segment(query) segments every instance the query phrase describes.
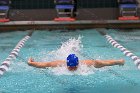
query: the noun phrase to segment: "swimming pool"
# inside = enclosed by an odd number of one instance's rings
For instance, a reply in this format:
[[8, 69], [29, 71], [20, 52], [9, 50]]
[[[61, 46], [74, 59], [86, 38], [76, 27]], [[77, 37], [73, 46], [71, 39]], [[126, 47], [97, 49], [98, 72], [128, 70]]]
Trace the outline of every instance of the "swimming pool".
[[[30, 39], [26, 43], [24, 47], [20, 50], [19, 57], [10, 65], [10, 70], [3, 75], [0, 79], [0, 93], [58, 93], [112, 93], [110, 92], [117, 93], [138, 93], [140, 85], [139, 86], [140, 80], [139, 81], [140, 72], [129, 57], [124, 56], [122, 52], [118, 49], [114, 48], [107, 42], [105, 38], [101, 35], [94, 29], [90, 30], [86, 30], [68, 31], [70, 32], [64, 31], [35, 31]], [[76, 53], [79, 57], [79, 59], [118, 59], [123, 58], [126, 60], [126, 64], [123, 66], [119, 66], [107, 67], [99, 69], [91, 68], [84, 66], [80, 66], [80, 69], [74, 73], [67, 71], [65, 67], [60, 68], [60, 67], [52, 69], [51, 68], [45, 69], [40, 69], [28, 66], [26, 61], [29, 57], [33, 57], [36, 61], [50, 61], [56, 59], [65, 59], [69, 53]], [[139, 47], [140, 43], [140, 33], [137, 29], [130, 32], [128, 31], [120, 31], [111, 29], [106, 32], [110, 35], [121, 44], [134, 53], [138, 56], [140, 56], [140, 51]], [[8, 55], [15, 46], [19, 40], [23, 38], [27, 34], [26, 30], [25, 32], [18, 31], [14, 32], [0, 33], [0, 62], [3, 62]]]

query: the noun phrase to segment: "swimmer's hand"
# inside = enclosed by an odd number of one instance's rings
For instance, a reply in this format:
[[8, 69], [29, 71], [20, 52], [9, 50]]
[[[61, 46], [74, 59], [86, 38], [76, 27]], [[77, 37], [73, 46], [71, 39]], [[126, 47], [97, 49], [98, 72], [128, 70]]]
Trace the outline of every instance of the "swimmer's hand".
[[28, 65], [31, 65], [32, 61], [33, 62], [35, 61], [30, 57], [28, 60]]
[[120, 59], [119, 61], [118, 59], [118, 64], [119, 66], [123, 66], [125, 62], [125, 60], [124, 59]]

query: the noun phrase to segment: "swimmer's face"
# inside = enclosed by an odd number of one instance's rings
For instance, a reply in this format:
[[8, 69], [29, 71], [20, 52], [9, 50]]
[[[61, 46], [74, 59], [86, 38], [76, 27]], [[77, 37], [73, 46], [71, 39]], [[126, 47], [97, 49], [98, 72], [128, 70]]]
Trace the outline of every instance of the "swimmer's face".
[[73, 71], [77, 70], [77, 66], [72, 66], [74, 67], [67, 66], [67, 67], [69, 71]]

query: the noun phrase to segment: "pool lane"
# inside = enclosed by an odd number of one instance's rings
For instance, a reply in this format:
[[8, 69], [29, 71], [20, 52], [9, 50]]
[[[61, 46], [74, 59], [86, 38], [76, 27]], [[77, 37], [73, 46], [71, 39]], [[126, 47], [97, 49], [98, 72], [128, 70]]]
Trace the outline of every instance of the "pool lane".
[[133, 60], [135, 65], [136, 65], [139, 70], [140, 68], [140, 58], [126, 48], [120, 44], [115, 40], [108, 34], [104, 31], [107, 29], [101, 29], [97, 30], [100, 34], [104, 36], [108, 42], [109, 43], [115, 48], [118, 48], [124, 55], [129, 57]]
[[[105, 36], [107, 40], [106, 39], [107, 44], [109, 41], [110, 45], [110, 46], [119, 48], [121, 49], [121, 53], [119, 54], [123, 54], [127, 56], [128, 57], [124, 57], [122, 56], [125, 59], [126, 63], [123, 67], [122, 71], [119, 70], [121, 69], [117, 69], [115, 70], [121, 74], [119, 75], [116, 74], [118, 73], [110, 72], [117, 75], [118, 76], [120, 76], [117, 78], [121, 78], [123, 80], [127, 81], [127, 83], [131, 85], [136, 88], [136, 90], [132, 90], [134, 93], [134, 91], [138, 91], [138, 87], [140, 82], [140, 80], [136, 79], [140, 76], [139, 69], [139, 67], [137, 70], [137, 66], [139, 66], [139, 61], [140, 51], [139, 53], [140, 49], [137, 47], [140, 45], [140, 41], [138, 40], [140, 40], [139, 35], [140, 37], [140, 33], [139, 31], [135, 29], [135, 30], [128, 31], [124, 30], [119, 30], [109, 29], [111, 30], [106, 30], [107, 34], [108, 33], [113, 37], [107, 36], [109, 35]], [[115, 42], [114, 39], [116, 39], [120, 44], [120, 45]], [[131, 50], [134, 53], [130, 53]], [[119, 49], [117, 50], [120, 51]], [[138, 61], [138, 65], [137, 63]], [[135, 65], [136, 63], [136, 67]], [[124, 46], [121, 46], [122, 45]]]
[[[53, 56], [47, 57], [47, 53], [54, 51], [60, 48], [62, 42], [65, 42], [72, 37], [78, 38], [80, 34], [80, 36], [84, 37], [81, 39], [81, 43], [83, 46], [81, 50], [81, 52], [85, 55], [80, 55], [85, 57], [78, 57], [81, 59], [93, 58], [96, 59], [118, 59], [123, 58], [127, 61], [125, 65], [120, 67], [118, 66], [109, 67], [96, 70], [95, 73], [87, 75], [88, 76], [80, 75], [54, 75], [50, 73], [47, 72], [49, 71], [45, 69], [43, 73], [42, 70], [28, 66], [26, 62], [25, 62], [19, 58], [14, 62], [17, 64], [12, 64], [11, 68], [8, 73], [5, 74], [0, 80], [1, 84], [0, 85], [0, 92], [13, 93], [28, 93], [26, 92], [36, 93], [40, 92], [43, 93], [44, 91], [47, 93], [62, 93], [64, 92], [69, 93], [73, 92], [74, 93], [106, 93], [110, 92], [117, 93], [137, 93], [139, 90], [140, 84], [139, 86], [140, 81], [138, 78], [140, 77], [140, 73], [139, 71], [133, 63], [133, 61], [129, 58], [123, 55], [123, 53], [119, 50], [115, 48], [114, 48], [107, 42], [105, 38], [96, 31], [92, 31], [96, 29], [91, 29], [93, 30], [88, 30], [80, 31], [80, 30], [68, 32], [54, 31], [56, 32], [41, 31], [37, 31], [35, 32], [30, 40], [31, 42], [27, 42], [25, 47], [21, 51], [19, 56], [25, 59], [28, 59], [28, 57], [33, 56], [36, 60], [40, 60], [45, 57], [51, 58]], [[124, 33], [120, 32], [114, 31], [111, 30], [106, 32], [110, 35], [121, 44], [128, 48], [130, 50], [139, 55], [139, 50], [138, 45], [139, 43], [139, 38], [132, 38], [135, 40], [131, 40], [130, 36], [126, 37], [129, 33], [130, 32], [126, 32], [123, 36], [122, 34]], [[15, 34], [16, 35], [20, 34], [16, 32], [9, 34], [11, 35]], [[15, 41], [11, 38], [11, 42], [16, 43], [14, 42], [19, 40], [15, 39]], [[21, 36], [20, 38], [26, 34], [21, 32], [20, 31]], [[134, 32], [135, 34], [139, 34], [140, 33]], [[5, 38], [6, 41], [10, 40]], [[2, 58], [4, 58], [1, 53]], [[47, 60], [51, 60], [49, 59], [44, 59]], [[132, 45], [134, 44], [138, 46]], [[12, 46], [11, 49], [13, 48]]]
[[20, 40], [16, 46], [11, 52], [7, 58], [6, 58], [4, 62], [3, 61], [0, 67], [0, 77], [7, 71], [9, 70], [10, 65], [14, 58], [15, 60], [16, 58], [17, 57], [20, 50], [24, 45], [26, 41], [30, 38], [33, 32], [34, 31], [32, 31], [28, 33], [24, 38]]

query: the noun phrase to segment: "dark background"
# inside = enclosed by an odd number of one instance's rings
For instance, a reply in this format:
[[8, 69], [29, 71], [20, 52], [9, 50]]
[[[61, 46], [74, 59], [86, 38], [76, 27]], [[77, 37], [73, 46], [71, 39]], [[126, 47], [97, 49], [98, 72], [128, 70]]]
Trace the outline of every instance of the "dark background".
[[[14, 9], [50, 9], [54, 8], [54, 4], [53, 0], [11, 0], [11, 8]], [[80, 8], [111, 8], [118, 7], [118, 5], [117, 0], [77, 0], [77, 7]]]

